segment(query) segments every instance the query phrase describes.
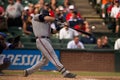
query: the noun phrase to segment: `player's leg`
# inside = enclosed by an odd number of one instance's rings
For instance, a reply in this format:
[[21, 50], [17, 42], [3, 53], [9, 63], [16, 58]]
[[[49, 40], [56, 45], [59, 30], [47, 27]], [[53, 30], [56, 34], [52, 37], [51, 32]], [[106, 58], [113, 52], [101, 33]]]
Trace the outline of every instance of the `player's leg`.
[[43, 55], [40, 61], [39, 61], [34, 65], [32, 67], [25, 70], [24, 71], [24, 77], [26, 77], [39, 69], [43, 66], [47, 64], [48, 63], [48, 59]]
[[73, 78], [77, 75], [73, 74], [72, 74], [66, 69], [64, 67], [60, 62], [54, 50], [49, 41], [50, 40], [44, 39], [39, 39], [38, 43], [39, 43], [38, 47], [42, 52], [44, 55], [45, 57], [46, 55], [46, 58], [56, 66], [59, 72], [61, 72], [64, 77]]

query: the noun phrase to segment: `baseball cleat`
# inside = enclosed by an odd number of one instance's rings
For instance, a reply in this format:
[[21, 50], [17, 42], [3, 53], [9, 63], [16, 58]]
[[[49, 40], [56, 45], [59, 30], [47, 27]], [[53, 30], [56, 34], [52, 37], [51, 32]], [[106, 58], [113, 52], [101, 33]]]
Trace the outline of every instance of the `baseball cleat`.
[[75, 78], [76, 76], [77, 75], [72, 73], [68, 73], [63, 77], [66, 78]]
[[27, 77], [29, 75], [27, 70], [24, 70], [24, 77]]

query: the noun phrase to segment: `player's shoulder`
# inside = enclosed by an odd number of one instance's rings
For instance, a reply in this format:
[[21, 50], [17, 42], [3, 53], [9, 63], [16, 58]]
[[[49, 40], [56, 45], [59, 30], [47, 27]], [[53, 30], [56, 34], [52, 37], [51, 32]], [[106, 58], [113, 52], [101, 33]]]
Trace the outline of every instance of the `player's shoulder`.
[[39, 19], [39, 14], [36, 14], [32, 15], [32, 20], [34, 21]]
[[32, 17], [34, 18], [40, 15], [38, 14], [34, 14]]

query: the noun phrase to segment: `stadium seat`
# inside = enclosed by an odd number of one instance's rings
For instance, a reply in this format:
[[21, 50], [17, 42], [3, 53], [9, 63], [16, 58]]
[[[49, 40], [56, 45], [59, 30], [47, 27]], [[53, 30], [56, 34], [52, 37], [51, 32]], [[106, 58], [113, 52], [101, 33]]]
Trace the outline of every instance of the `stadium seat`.
[[22, 43], [31, 42], [31, 38], [29, 37], [21, 37], [21, 41]]
[[96, 37], [100, 37], [104, 35], [109, 36], [107, 37], [112, 37], [116, 38], [117, 37], [115, 33], [102, 32], [93, 32], [93, 33]]
[[61, 49], [66, 49], [67, 48], [67, 44], [61, 44]]
[[23, 34], [22, 29], [23, 28], [14, 26], [12, 27], [8, 27], [8, 32], [10, 32], [13, 36], [16, 35], [22, 35]]
[[52, 47], [55, 49], [61, 49], [61, 44], [59, 43], [52, 43]]
[[57, 38], [50, 38], [51, 42], [54, 43], [60, 43], [60, 40]]
[[23, 43], [24, 47], [25, 48], [36, 49], [36, 43], [32, 43], [28, 42], [29, 43]]
[[114, 47], [115, 41], [116, 39], [117, 41], [117, 38], [111, 37], [110, 39], [109, 37], [109, 42], [112, 48]]
[[66, 44], [70, 41], [72, 40], [70, 39], [62, 39], [61, 42], [62, 44]]
[[95, 44], [84, 44], [85, 49], [95, 49], [93, 48], [97, 45]]

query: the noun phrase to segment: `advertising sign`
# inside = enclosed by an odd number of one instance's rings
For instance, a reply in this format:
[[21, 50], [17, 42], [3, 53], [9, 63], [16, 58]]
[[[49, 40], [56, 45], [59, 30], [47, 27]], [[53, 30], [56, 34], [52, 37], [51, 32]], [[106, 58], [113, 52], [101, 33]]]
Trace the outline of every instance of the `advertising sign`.
[[[11, 59], [11, 67], [10, 65], [9, 69], [14, 70], [21, 70], [26, 69], [30, 67], [36, 63], [38, 61], [40, 61], [41, 56], [42, 56], [40, 51], [38, 50], [4, 50], [2, 55], [0, 55], [0, 59], [1, 57], [4, 58], [6, 57]], [[43, 70], [56, 70], [56, 68], [50, 61], [48, 64], [41, 68]], [[60, 54], [58, 50], [55, 50], [56, 54], [57, 54], [58, 58], [60, 58]]]

